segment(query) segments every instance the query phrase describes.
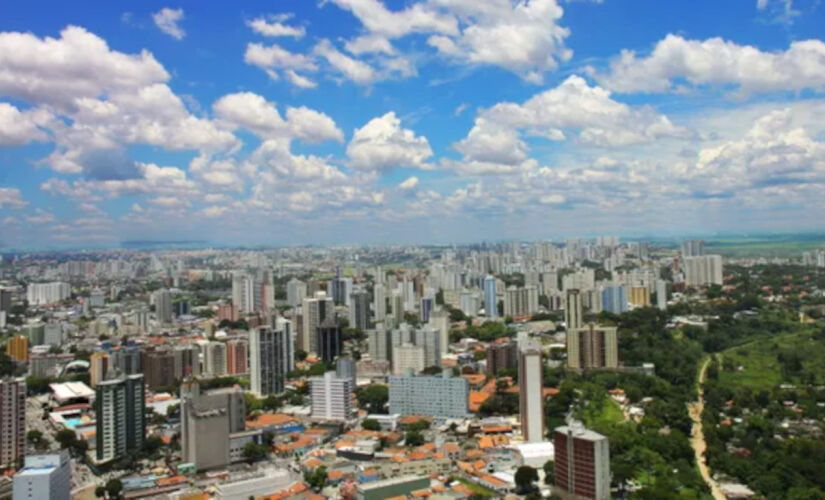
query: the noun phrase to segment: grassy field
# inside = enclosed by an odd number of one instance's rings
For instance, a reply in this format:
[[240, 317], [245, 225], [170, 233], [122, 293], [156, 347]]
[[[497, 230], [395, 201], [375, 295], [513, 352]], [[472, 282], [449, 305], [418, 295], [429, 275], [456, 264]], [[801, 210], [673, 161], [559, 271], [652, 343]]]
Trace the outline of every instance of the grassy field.
[[463, 478], [459, 477], [454, 477], [451, 479], [461, 483], [469, 488], [475, 494], [482, 497], [487, 498], [494, 498], [498, 496], [496, 492], [485, 488], [477, 484]]
[[782, 364], [779, 360], [780, 353], [798, 356], [802, 367], [801, 373], [812, 373], [817, 384], [825, 383], [825, 340], [814, 340], [811, 330], [797, 333], [781, 335], [773, 338], [760, 340], [724, 351], [722, 357], [726, 364], [733, 364], [734, 371], [720, 370], [719, 376], [720, 382], [757, 389], [771, 388], [782, 383], [804, 382], [800, 376], [783, 369]]
[[717, 253], [731, 257], [779, 257], [800, 256], [803, 251], [811, 251], [825, 246], [825, 235], [777, 235], [775, 236], [760, 236], [752, 237], [708, 239], [706, 243], [706, 250], [710, 253]]
[[594, 404], [592, 402], [580, 410], [578, 415], [583, 421], [588, 428], [599, 428], [624, 421], [624, 416], [619, 406], [614, 400], [607, 396], [601, 402]]

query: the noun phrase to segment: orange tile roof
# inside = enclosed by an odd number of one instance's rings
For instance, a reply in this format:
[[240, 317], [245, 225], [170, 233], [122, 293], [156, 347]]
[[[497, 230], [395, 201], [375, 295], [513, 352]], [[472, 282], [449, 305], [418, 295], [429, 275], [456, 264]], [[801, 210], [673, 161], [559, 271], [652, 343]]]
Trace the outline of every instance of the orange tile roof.
[[252, 429], [289, 424], [297, 421], [294, 417], [284, 414], [279, 414], [265, 413], [252, 420], [246, 422], [246, 427]]
[[470, 411], [475, 412], [479, 412], [480, 408], [485, 401], [492, 396], [488, 393], [477, 391], [470, 391], [469, 396], [469, 402], [468, 406]]
[[449, 442], [448, 443], [444, 443], [442, 446], [442, 450], [446, 453], [451, 453], [460, 452], [461, 448], [457, 443]]
[[468, 459], [472, 459], [480, 457], [484, 455], [483, 451], [479, 449], [471, 449], [466, 451], [466, 456]]
[[471, 465], [477, 470], [479, 470], [484, 468], [486, 464], [483, 460], [477, 460]]
[[169, 486], [182, 483], [187, 481], [186, 477], [182, 475], [177, 475], [179, 476], [175, 476], [157, 479], [156, 484], [158, 486]]
[[429, 489], [421, 489], [423, 490], [419, 490], [411, 492], [410, 496], [414, 498], [425, 498], [429, 497], [432, 493]]
[[332, 480], [340, 479], [340, 478], [344, 477], [345, 474], [343, 470], [339, 469], [335, 470], [333, 470], [328, 473], [327, 477]]
[[494, 476], [490, 475], [485, 475], [481, 476], [481, 480], [482, 479], [490, 484], [498, 486], [507, 486], [506, 482]]
[[491, 425], [483, 427], [482, 431], [485, 433], [504, 433], [512, 431], [512, 425], [501, 424], [503, 425]]
[[554, 396], [560, 393], [560, 390], [555, 388], [549, 387], [546, 387], [542, 388], [542, 398], [546, 398], [550, 396]]
[[309, 490], [309, 486], [303, 482], [296, 482], [286, 488], [279, 490], [273, 494], [259, 497], [255, 500], [283, 500], [292, 496], [294, 496]]
[[418, 460], [424, 460], [429, 458], [430, 454], [426, 452], [419, 451], [416, 451], [409, 453], [408, 458], [413, 461]]
[[317, 458], [313, 457], [310, 458], [303, 463], [304, 468], [315, 468], [319, 466], [323, 465], [323, 461]]

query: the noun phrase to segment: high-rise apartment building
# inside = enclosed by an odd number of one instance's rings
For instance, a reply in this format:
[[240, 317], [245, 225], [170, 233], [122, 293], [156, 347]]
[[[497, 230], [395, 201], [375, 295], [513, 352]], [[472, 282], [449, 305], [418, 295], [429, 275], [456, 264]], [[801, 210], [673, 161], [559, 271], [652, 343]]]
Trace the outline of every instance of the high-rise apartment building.
[[26, 383], [24, 378], [7, 378], [0, 380], [0, 468], [12, 468], [17, 467], [19, 461], [25, 456], [26, 438]]
[[63, 450], [59, 454], [26, 456], [24, 466], [15, 474], [12, 487], [12, 500], [70, 500], [72, 487], [71, 480], [72, 473], [71, 460], [68, 450]]
[[638, 307], [650, 307], [650, 292], [649, 288], [642, 286], [634, 286], [629, 288], [629, 301], [631, 305]]
[[342, 330], [340, 325], [334, 316], [329, 316], [316, 328], [317, 344], [317, 355], [324, 361], [328, 363], [334, 361], [336, 357], [340, 355], [343, 347]]
[[312, 417], [328, 420], [348, 420], [352, 414], [352, 408], [351, 404], [353, 387], [351, 378], [337, 376], [335, 371], [328, 371], [323, 376], [310, 378], [310, 389]]
[[681, 254], [683, 258], [688, 257], [696, 257], [705, 256], [704, 241], [700, 240], [686, 240], [681, 243]]
[[240, 375], [248, 373], [248, 342], [243, 339], [231, 339], [226, 344], [226, 373], [229, 375]]
[[389, 414], [414, 415], [451, 418], [465, 418], [468, 414], [468, 408], [469, 388], [467, 380], [461, 377], [451, 377], [448, 370], [441, 376], [402, 376], [394, 375], [389, 377]]
[[90, 384], [93, 389], [95, 387], [105, 379], [109, 369], [110, 363], [110, 357], [108, 353], [101, 351], [99, 351], [92, 354], [89, 359]]
[[555, 453], [554, 468], [555, 492], [566, 496], [573, 495], [577, 498], [596, 500], [607, 500], [611, 499], [610, 488], [610, 462], [608, 438], [591, 430], [586, 430], [580, 422], [571, 422], [567, 425], [556, 428], [554, 432], [554, 445]]
[[142, 371], [145, 376], [145, 383], [149, 389], [156, 390], [173, 386], [177, 379], [175, 372], [176, 357], [174, 350], [166, 348], [164, 349], [159, 349], [143, 351], [141, 358]]
[[27, 286], [27, 298], [28, 304], [32, 306], [47, 305], [59, 302], [68, 298], [71, 296], [71, 287], [68, 283], [62, 282], [52, 282], [48, 283], [32, 283]]
[[143, 374], [135, 374], [102, 381], [96, 387], [95, 409], [96, 417], [96, 456], [98, 462], [108, 462], [122, 457], [132, 451], [140, 449], [145, 437], [145, 397], [144, 378]]
[[543, 374], [540, 348], [535, 342], [529, 342], [520, 350], [518, 363], [519, 373], [519, 404], [522, 435], [525, 442], [539, 442], [544, 440], [544, 417], [542, 392]]
[[301, 305], [303, 301], [307, 296], [307, 287], [305, 283], [295, 278], [291, 278], [287, 284], [287, 301], [290, 306], [297, 307]]
[[358, 329], [364, 332], [369, 328], [369, 294], [364, 290], [356, 290], [351, 295], [349, 309], [349, 327]]
[[723, 268], [722, 257], [719, 255], [706, 255], [697, 257], [687, 257], [683, 259], [682, 266], [684, 272], [685, 282], [688, 286], [697, 287], [714, 285], [723, 285]]
[[511, 317], [519, 317], [530, 316], [538, 311], [538, 288], [532, 285], [522, 287], [510, 286], [505, 290], [504, 301], [504, 315]]
[[386, 299], [386, 286], [382, 283], [376, 282], [373, 288], [373, 304], [374, 318], [376, 322], [383, 321], [387, 314]]
[[367, 335], [369, 347], [369, 351], [371, 359], [377, 361], [386, 361], [391, 359], [390, 342], [390, 331], [387, 330], [383, 324], [378, 324], [375, 329], [369, 330], [367, 331]]
[[29, 359], [29, 342], [28, 338], [22, 335], [17, 335], [10, 338], [9, 339], [6, 344], [6, 353], [14, 362], [27, 362]]
[[291, 332], [291, 322], [279, 317], [275, 327], [263, 327], [255, 329], [250, 332], [249, 345], [250, 373], [250, 390], [259, 397], [274, 394], [278, 394], [284, 392], [284, 381], [286, 374], [294, 369], [294, 351]]
[[336, 361], [336, 368], [335, 373], [340, 378], [349, 378], [351, 381], [351, 385], [354, 391], [357, 383], [357, 374], [355, 361], [350, 356], [340, 356]]
[[663, 310], [667, 309], [667, 281], [661, 279], [656, 281], [656, 304], [658, 309]]
[[350, 300], [353, 289], [353, 278], [341, 277], [340, 274], [328, 282], [328, 293], [335, 305], [343, 305], [350, 306]]
[[450, 316], [446, 309], [439, 308], [430, 315], [429, 322], [429, 326], [430, 326], [438, 331], [440, 346], [440, 357], [443, 357], [447, 355], [449, 351]]
[[486, 315], [489, 318], [498, 318], [498, 307], [496, 287], [496, 280], [493, 276], [489, 275], [484, 280], [483, 284], [484, 290], [484, 303]]
[[566, 329], [568, 330], [580, 328], [583, 324], [583, 308], [581, 295], [579, 289], [572, 288], [565, 291], [565, 319]]
[[515, 369], [518, 365], [518, 347], [516, 342], [507, 340], [503, 342], [491, 342], [486, 349], [486, 372], [494, 377], [501, 370]]
[[626, 287], [622, 285], [605, 286], [601, 293], [602, 299], [602, 310], [615, 314], [621, 314], [628, 311], [628, 301]]
[[581, 328], [567, 330], [567, 365], [569, 369], [576, 370], [601, 369], [612, 369], [618, 367], [618, 352], [617, 327], [600, 326], [591, 323]]
[[211, 341], [206, 346], [204, 360], [204, 372], [209, 376], [216, 377], [225, 375], [227, 366], [227, 346], [223, 342]]
[[174, 373], [175, 381], [179, 381], [190, 376], [198, 376], [201, 374], [200, 349], [197, 345], [193, 344], [187, 345], [179, 345], [174, 348]]
[[319, 291], [311, 298], [304, 299], [302, 307], [303, 325], [303, 333], [301, 349], [309, 353], [318, 353], [317, 336], [317, 327], [329, 317], [334, 317], [334, 306], [332, 298], [328, 297], [325, 292]]
[[407, 343], [393, 346], [392, 351], [392, 363], [393, 373], [399, 375], [405, 374], [411, 371], [415, 374], [419, 373], [426, 368], [426, 356], [424, 347]]
[[172, 301], [170, 291], [165, 289], [155, 290], [153, 294], [153, 301], [155, 308], [155, 315], [159, 323], [164, 324], [171, 323], [173, 318]]
[[200, 393], [197, 381], [185, 380], [181, 387], [181, 453], [184, 461], [194, 463], [198, 470], [204, 470], [224, 467], [230, 463], [230, 434], [243, 431], [245, 427], [245, 402], [243, 389], [237, 388], [226, 388]]

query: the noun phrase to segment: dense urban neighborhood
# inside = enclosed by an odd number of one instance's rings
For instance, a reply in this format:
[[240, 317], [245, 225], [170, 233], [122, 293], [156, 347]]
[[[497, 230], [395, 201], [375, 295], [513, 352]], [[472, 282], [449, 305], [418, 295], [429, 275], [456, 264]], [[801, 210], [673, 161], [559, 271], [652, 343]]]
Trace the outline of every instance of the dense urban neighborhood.
[[175, 249], [5, 255], [0, 266], [0, 321], [4, 342], [0, 437], [6, 496], [17, 498], [214, 498], [218, 499], [551, 497], [558, 498], [820, 498], [824, 493], [825, 323], [825, 251], [815, 251], [788, 258], [731, 258], [709, 253], [700, 239], [669, 246], [603, 237], [552, 243], [506, 243], [463, 246], [329, 247], [261, 250]]

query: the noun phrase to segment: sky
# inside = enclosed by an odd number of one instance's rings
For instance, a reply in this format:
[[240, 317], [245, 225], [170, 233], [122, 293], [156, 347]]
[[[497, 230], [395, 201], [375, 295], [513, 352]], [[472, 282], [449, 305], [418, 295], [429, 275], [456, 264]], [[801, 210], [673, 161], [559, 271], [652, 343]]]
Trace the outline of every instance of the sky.
[[0, 3], [0, 245], [5, 248], [114, 247], [127, 240], [202, 240], [219, 245], [280, 245], [356, 243], [451, 243], [609, 234], [625, 236], [825, 231], [825, 8], [819, 0], [751, 0], [671, 2], [653, 0], [273, 0], [266, 2], [29, 2]]

